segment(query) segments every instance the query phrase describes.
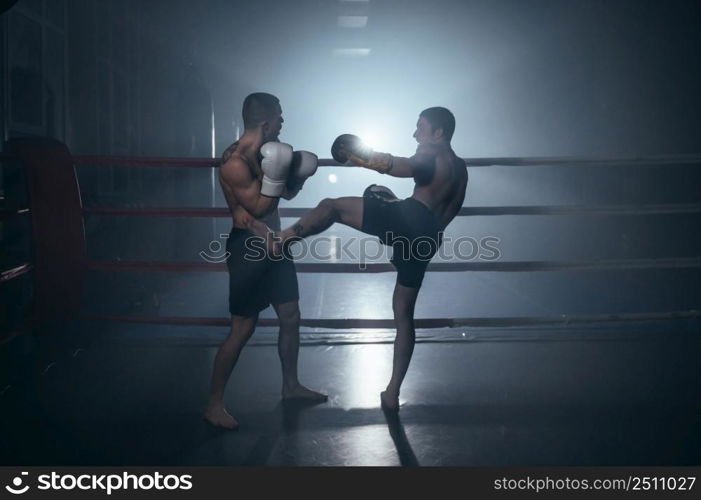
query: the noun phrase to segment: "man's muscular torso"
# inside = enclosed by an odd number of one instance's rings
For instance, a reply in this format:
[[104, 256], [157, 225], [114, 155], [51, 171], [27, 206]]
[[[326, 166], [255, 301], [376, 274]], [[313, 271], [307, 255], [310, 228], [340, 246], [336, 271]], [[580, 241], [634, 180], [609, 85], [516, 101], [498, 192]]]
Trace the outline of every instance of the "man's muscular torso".
[[274, 230], [280, 230], [280, 220], [277, 207], [269, 214], [261, 219], [257, 219], [250, 214], [237, 200], [232, 188], [228, 185], [222, 174], [224, 168], [238, 168], [239, 163], [229, 162], [232, 157], [236, 157], [241, 160], [249, 169], [251, 177], [258, 182], [262, 178], [263, 174], [258, 158], [238, 151], [239, 144], [238, 141], [228, 147], [222, 155], [222, 162], [220, 170], [219, 179], [226, 201], [231, 213], [234, 227], [248, 229], [250, 229], [255, 220], [259, 220]]
[[412, 197], [420, 201], [430, 208], [437, 217], [442, 228], [446, 227], [459, 211], [464, 200], [468, 176], [465, 162], [455, 154], [449, 146], [441, 147], [424, 147], [420, 146], [413, 158], [415, 162], [414, 172], [415, 186]]

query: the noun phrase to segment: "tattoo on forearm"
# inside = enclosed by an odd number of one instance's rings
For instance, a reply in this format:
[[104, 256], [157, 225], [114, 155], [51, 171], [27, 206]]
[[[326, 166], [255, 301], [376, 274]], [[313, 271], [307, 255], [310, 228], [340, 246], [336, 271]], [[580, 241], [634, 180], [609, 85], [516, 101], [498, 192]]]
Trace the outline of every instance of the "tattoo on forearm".
[[296, 236], [300, 236], [303, 231], [304, 231], [304, 227], [298, 222], [292, 226], [292, 229], [294, 233]]

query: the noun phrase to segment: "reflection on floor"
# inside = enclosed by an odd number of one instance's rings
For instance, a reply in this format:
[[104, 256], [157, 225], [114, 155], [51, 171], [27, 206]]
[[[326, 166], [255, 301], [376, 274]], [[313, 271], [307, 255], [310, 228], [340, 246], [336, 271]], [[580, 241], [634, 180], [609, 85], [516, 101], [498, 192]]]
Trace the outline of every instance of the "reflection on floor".
[[0, 396], [0, 459], [2, 464], [159, 465], [308, 465], [312, 466], [411, 465], [676, 465], [701, 463], [701, 335], [670, 332], [663, 335], [620, 336], [611, 338], [502, 335], [447, 343], [419, 343], [401, 396], [405, 403], [398, 418], [386, 417], [380, 409], [378, 396], [388, 378], [391, 365], [391, 344], [307, 345], [300, 350], [300, 372], [303, 382], [330, 395], [328, 403], [309, 406], [282, 403], [279, 398], [280, 370], [274, 341], [247, 346], [227, 390], [227, 405], [241, 423], [240, 431], [226, 432], [209, 429], [201, 419], [215, 348], [209, 345], [160, 341], [153, 344], [104, 340], [53, 366], [33, 381], [11, 387]]

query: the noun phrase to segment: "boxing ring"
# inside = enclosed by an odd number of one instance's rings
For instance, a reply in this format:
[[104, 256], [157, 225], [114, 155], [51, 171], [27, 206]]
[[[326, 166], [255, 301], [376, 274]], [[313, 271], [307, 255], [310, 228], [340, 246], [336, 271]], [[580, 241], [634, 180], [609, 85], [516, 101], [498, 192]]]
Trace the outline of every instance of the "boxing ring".
[[[326, 338], [345, 338], [343, 345], [302, 343], [301, 378], [332, 395], [326, 406], [291, 408], [279, 403], [276, 351], [270, 344], [245, 350], [226, 395], [243, 427], [234, 437], [212, 436], [198, 426], [211, 368], [212, 346], [177, 346], [163, 342], [147, 349], [128, 343], [101, 343], [71, 351], [68, 361], [48, 364], [34, 383], [32, 404], [25, 403], [16, 389], [0, 387], [0, 400], [11, 401], [17, 415], [0, 417], [0, 424], [15, 434], [0, 433], [2, 463], [236, 465], [516, 465], [697, 464], [701, 458], [698, 397], [701, 393], [699, 310], [694, 307], [652, 311], [520, 316], [419, 317], [415, 321], [418, 345], [403, 392], [411, 401], [400, 413], [402, 422], [385, 420], [377, 405], [377, 384], [384, 383], [391, 358], [391, 338], [367, 343], [375, 330], [392, 331], [393, 319], [308, 317], [302, 307], [301, 327], [323, 330]], [[24, 175], [27, 189], [26, 205], [3, 210], [2, 223], [31, 219], [33, 258], [4, 268], [0, 280], [4, 295], [13, 283], [31, 276], [33, 285], [32, 316], [16, 323], [0, 340], [0, 347], [8, 347], [29, 332], [61, 343], [63, 333], [88, 324], [87, 343], [100, 336], [97, 325], [212, 327], [229, 326], [229, 317], [92, 313], [84, 310], [88, 273], [226, 273], [224, 263], [90, 259], [84, 221], [86, 217], [191, 218], [230, 218], [228, 208], [83, 206], [75, 168], [213, 169], [219, 165], [217, 159], [75, 156], [58, 141], [21, 139], [11, 142], [0, 161]], [[701, 256], [649, 258], [433, 262], [428, 273], [549, 273], [561, 271], [694, 271], [701, 267]], [[613, 215], [701, 215], [701, 203], [653, 203], [629, 205], [534, 205], [462, 207], [458, 217]], [[520, 168], [590, 166], [701, 165], [698, 155], [648, 158], [466, 158], [469, 170], [497, 166]], [[675, 322], [692, 323], [692, 336], [674, 331], [633, 341], [619, 338], [568, 339], [562, 333], [573, 327], [600, 326], [607, 334], [628, 324], [660, 324], [669, 329]], [[390, 263], [333, 263], [296, 262], [297, 273], [338, 275], [393, 273]], [[558, 328], [546, 341], [520, 342], [496, 334], [504, 328]], [[282, 219], [302, 216], [309, 208], [280, 208]], [[275, 328], [277, 319], [261, 317], [259, 327]], [[485, 330], [480, 343], [464, 331]], [[334, 160], [321, 159], [320, 167], [340, 167]]]
[[[230, 218], [229, 208], [185, 208], [173, 207], [151, 208], [131, 208], [100, 206], [82, 206], [74, 167], [95, 168], [110, 166], [124, 168], [185, 168], [208, 169], [219, 167], [219, 159], [167, 158], [141, 158], [98, 156], [72, 156], [65, 146], [50, 142], [37, 145], [29, 141], [21, 141], [17, 148], [17, 157], [24, 165], [30, 188], [30, 206], [2, 217], [28, 215], [32, 216], [34, 241], [39, 242], [34, 263], [24, 263], [2, 272], [2, 283], [33, 270], [38, 297], [34, 315], [40, 322], [56, 316], [78, 316], [82, 319], [176, 325], [227, 326], [230, 320], [226, 317], [146, 316], [80, 313], [80, 301], [87, 271], [171, 273], [199, 273], [226, 272], [226, 264], [201, 261], [190, 262], [91, 260], [87, 258], [83, 218], [92, 215], [116, 217]], [[551, 261], [496, 261], [431, 263], [427, 271], [431, 273], [491, 272], [516, 273], [573, 270], [628, 270], [701, 268], [701, 257], [672, 258]], [[416, 329], [573, 324], [699, 318], [699, 310], [669, 311], [583, 315], [565, 314], [547, 317], [500, 317], [416, 318]], [[701, 204], [671, 204], [632, 205], [463, 207], [457, 217], [483, 216], [588, 215], [603, 216], [614, 215], [701, 214]], [[594, 166], [687, 165], [701, 162], [701, 158], [688, 156], [650, 158], [497, 158], [465, 159], [469, 169], [496, 166], [530, 167], [539, 166]], [[339, 319], [302, 317], [300, 326], [336, 330], [359, 329], [392, 329], [394, 320], [350, 318]], [[362, 267], [355, 263], [298, 263], [297, 273], [385, 273], [395, 271], [390, 263], [369, 263]], [[280, 218], [297, 218], [307, 212], [307, 208], [280, 208]], [[276, 319], [260, 318], [259, 326], [277, 327]], [[320, 167], [340, 167], [338, 163], [330, 159], [320, 159]], [[54, 248], [42, 248], [50, 241]]]

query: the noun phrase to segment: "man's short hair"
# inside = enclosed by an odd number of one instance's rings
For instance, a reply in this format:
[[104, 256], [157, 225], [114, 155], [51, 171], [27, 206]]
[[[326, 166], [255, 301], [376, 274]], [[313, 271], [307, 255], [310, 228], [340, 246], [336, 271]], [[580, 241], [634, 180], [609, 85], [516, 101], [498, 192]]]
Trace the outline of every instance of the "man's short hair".
[[433, 130], [435, 130], [442, 127], [444, 136], [449, 143], [451, 141], [455, 128], [455, 118], [451, 111], [443, 107], [432, 107], [424, 110], [420, 113], [420, 117], [424, 117], [431, 125]]
[[254, 129], [261, 123], [266, 120], [272, 119], [275, 115], [279, 108], [279, 99], [274, 95], [267, 93], [258, 92], [248, 95], [243, 101], [242, 111], [243, 120], [245, 129]]

